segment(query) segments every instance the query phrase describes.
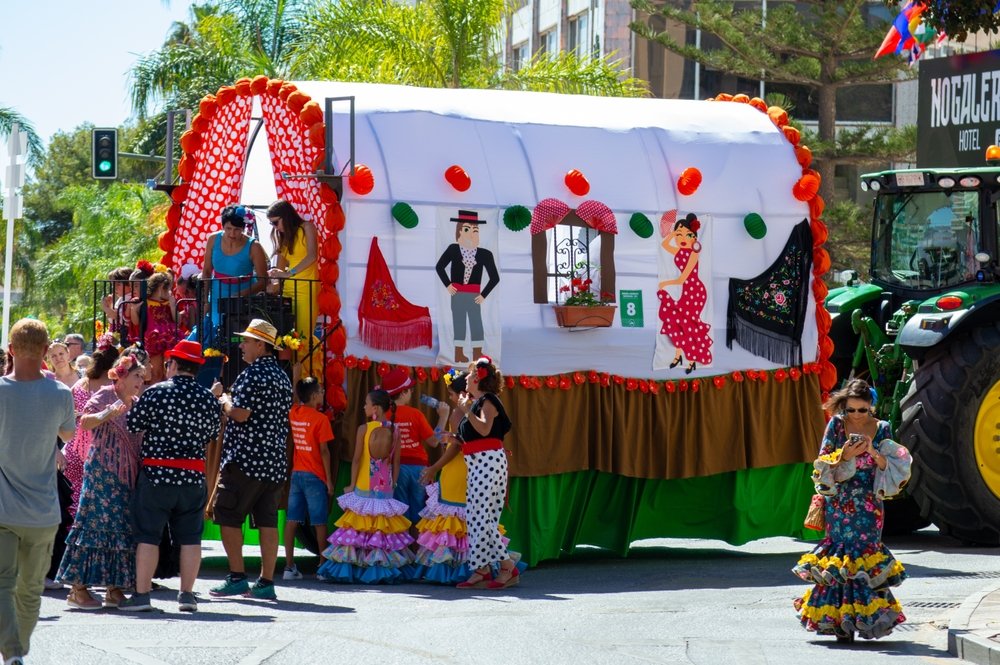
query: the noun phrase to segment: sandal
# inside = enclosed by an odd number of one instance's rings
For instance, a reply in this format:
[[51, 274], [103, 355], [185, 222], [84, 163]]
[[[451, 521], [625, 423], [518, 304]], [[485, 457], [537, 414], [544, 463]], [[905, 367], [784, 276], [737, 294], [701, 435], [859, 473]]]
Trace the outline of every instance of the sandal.
[[98, 610], [102, 608], [102, 603], [93, 597], [86, 588], [73, 588], [67, 597], [67, 604], [72, 608], [82, 610]]
[[489, 584], [491, 584], [493, 579], [491, 571], [488, 570], [484, 573], [477, 570], [465, 581], [457, 584], [455, 588], [464, 589], [476, 589], [487, 588]]
[[508, 569], [502, 568], [495, 579], [491, 581], [487, 584], [487, 589], [496, 590], [510, 587], [518, 584], [520, 576], [519, 570], [514, 565]]
[[123, 602], [126, 598], [124, 592], [119, 587], [109, 587], [106, 591], [103, 604], [104, 608], [118, 609], [121, 602]]

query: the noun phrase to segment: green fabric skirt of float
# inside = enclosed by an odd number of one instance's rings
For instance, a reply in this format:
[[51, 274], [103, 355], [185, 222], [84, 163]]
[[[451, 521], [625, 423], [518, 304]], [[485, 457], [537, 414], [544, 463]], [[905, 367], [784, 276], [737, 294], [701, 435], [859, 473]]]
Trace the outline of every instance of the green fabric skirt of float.
[[[631, 544], [637, 540], [668, 537], [717, 539], [736, 545], [764, 537], [781, 536], [816, 539], [817, 533], [805, 530], [802, 523], [814, 490], [810, 478], [811, 464], [791, 464], [757, 469], [749, 469], [703, 477], [667, 480], [631, 478], [603, 472], [585, 471], [537, 477], [511, 478], [509, 505], [502, 518], [512, 549], [522, 553], [522, 560], [532, 566], [541, 561], [572, 556], [578, 546], [592, 546], [620, 556], [627, 555]], [[219, 539], [220, 531], [210, 520], [205, 527], [205, 539]], [[246, 544], [258, 544], [257, 531], [245, 527]], [[338, 487], [345, 485], [349, 471], [342, 464]], [[339, 518], [339, 509], [334, 502], [330, 523]]]

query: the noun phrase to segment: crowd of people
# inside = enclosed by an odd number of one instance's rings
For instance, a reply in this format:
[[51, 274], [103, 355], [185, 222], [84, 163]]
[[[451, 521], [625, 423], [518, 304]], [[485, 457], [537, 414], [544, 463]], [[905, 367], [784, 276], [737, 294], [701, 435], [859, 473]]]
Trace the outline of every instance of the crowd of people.
[[[207, 514], [220, 528], [230, 571], [209, 595], [276, 600], [275, 579], [279, 546], [279, 506], [288, 494], [283, 581], [303, 578], [294, 558], [296, 526], [312, 524], [321, 550], [316, 578], [333, 582], [367, 583], [427, 580], [467, 588], [503, 589], [519, 582], [518, 556], [508, 551], [499, 521], [507, 490], [507, 462], [502, 440], [512, 426], [498, 395], [504, 381], [490, 357], [479, 357], [466, 371], [447, 374], [452, 405], [436, 403], [436, 428], [411, 403], [414, 383], [407, 370], [396, 368], [363, 400], [368, 422], [357, 432], [349, 482], [336, 500], [343, 512], [330, 536], [327, 530], [339, 467], [330, 416], [322, 411], [323, 387], [312, 375], [292, 380], [276, 359], [279, 331], [268, 321], [254, 318], [239, 335], [243, 369], [227, 391], [217, 379], [210, 388], [198, 382], [206, 351], [187, 327], [203, 323], [182, 308], [174, 289], [191, 289], [195, 272], [182, 270], [175, 285], [171, 271], [143, 262], [137, 268], [112, 271], [113, 292], [100, 302], [110, 323], [87, 355], [81, 334], [50, 341], [46, 324], [29, 318], [14, 324], [0, 387], [0, 583], [0, 652], [9, 663], [23, 663], [44, 589], [68, 589], [67, 607], [74, 610], [150, 611], [150, 596], [168, 533], [179, 560], [178, 610], [189, 613], [199, 609], [194, 587], [200, 568], [202, 535]], [[223, 231], [209, 239], [203, 276], [231, 280], [248, 296], [267, 279], [287, 279], [315, 271], [315, 232], [282, 201], [267, 211], [276, 231], [277, 267], [261, 275], [259, 245], [243, 233], [248, 216], [241, 206], [228, 206], [222, 215]], [[260, 536], [261, 568], [252, 584], [242, 555], [246, 519]], [[220, 472], [211, 503], [206, 475], [206, 448], [221, 438]], [[146, 280], [145, 300], [132, 297], [136, 280]], [[293, 290], [297, 313], [309, 305]], [[427, 450], [445, 448], [432, 465]], [[228, 261], [245, 254], [243, 267]]]

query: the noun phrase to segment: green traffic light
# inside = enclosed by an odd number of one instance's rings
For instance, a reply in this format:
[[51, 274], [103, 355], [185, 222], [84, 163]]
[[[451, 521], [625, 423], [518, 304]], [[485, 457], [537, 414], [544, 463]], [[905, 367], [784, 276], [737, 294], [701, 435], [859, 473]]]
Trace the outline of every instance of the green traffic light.
[[112, 167], [111, 161], [107, 160], [103, 160], [98, 163], [98, 167], [101, 173], [105, 173], [110, 172]]

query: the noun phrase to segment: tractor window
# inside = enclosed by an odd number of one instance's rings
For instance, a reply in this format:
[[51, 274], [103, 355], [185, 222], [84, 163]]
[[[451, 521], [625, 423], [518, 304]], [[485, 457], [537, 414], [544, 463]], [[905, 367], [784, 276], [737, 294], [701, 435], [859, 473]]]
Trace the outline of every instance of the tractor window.
[[941, 290], [973, 280], [976, 270], [974, 256], [979, 245], [979, 193], [975, 191], [954, 191], [949, 193], [939, 192], [898, 193], [879, 195], [876, 204], [876, 221], [874, 229], [874, 252], [872, 276], [881, 281], [914, 289]]

